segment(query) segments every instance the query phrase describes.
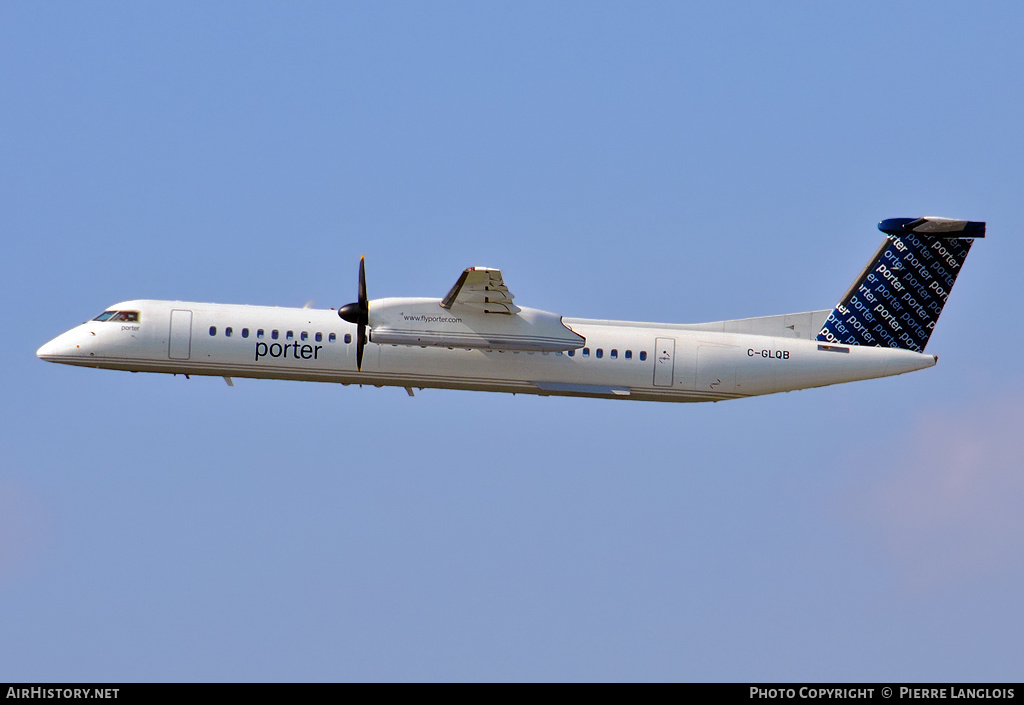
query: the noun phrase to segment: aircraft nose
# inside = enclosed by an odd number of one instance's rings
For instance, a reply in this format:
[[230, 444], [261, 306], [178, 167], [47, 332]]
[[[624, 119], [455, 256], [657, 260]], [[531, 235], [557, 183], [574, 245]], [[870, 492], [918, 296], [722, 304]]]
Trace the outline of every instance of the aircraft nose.
[[61, 359], [81, 353], [80, 346], [76, 344], [71, 330], [47, 342], [38, 349], [36, 354], [40, 359], [52, 362], [57, 362]]
[[59, 350], [60, 346], [58, 342], [60, 338], [55, 338], [41, 346], [36, 353], [39, 358], [48, 361], [54, 361], [59, 354]]

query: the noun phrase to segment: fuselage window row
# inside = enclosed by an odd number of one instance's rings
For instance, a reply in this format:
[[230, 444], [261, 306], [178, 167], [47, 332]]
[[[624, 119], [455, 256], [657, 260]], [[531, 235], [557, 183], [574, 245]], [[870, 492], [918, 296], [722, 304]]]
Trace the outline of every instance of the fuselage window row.
[[[604, 348], [597, 348], [595, 351], [595, 358], [602, 359], [604, 355]], [[609, 352], [609, 359], [618, 359], [618, 349], [611, 349]], [[624, 350], [624, 360], [633, 360], [633, 352], [630, 350]], [[583, 357], [589, 358], [591, 351], [589, 347], [584, 347], [581, 353]], [[642, 361], [646, 361], [647, 357], [646, 351], [641, 351], [638, 358]], [[566, 353], [570, 358], [575, 356], [576, 350], [570, 350]], [[559, 352], [555, 354], [561, 355], [563, 353]]]
[[[594, 350], [596, 359], [602, 359], [604, 355], [603, 347]], [[233, 333], [233, 328], [229, 326], [224, 329], [224, 337], [231, 337]], [[609, 353], [610, 359], [618, 359], [618, 349], [611, 349]], [[583, 347], [582, 356], [586, 358], [590, 357], [591, 351], [590, 347]], [[275, 340], [279, 339], [279, 333], [278, 329], [271, 329], [271, 338]], [[314, 339], [318, 342], [322, 342], [324, 335], [320, 332], [315, 332]], [[302, 331], [299, 338], [303, 341], [308, 340], [310, 334], [306, 331]], [[328, 333], [328, 342], [336, 342], [337, 338], [336, 333]], [[631, 360], [633, 355], [631, 350], [624, 350], [624, 359]], [[249, 328], [242, 328], [241, 338], [249, 338]], [[264, 336], [264, 329], [260, 328], [256, 332], [256, 338], [261, 340]], [[210, 326], [209, 333], [211, 337], [217, 335], [217, 326]], [[344, 338], [344, 344], [350, 344], [352, 339], [351, 334], [345, 333]], [[294, 332], [289, 330], [285, 335], [287, 341], [295, 338]], [[638, 358], [644, 362], [647, 358], [647, 351], [641, 351]], [[566, 354], [570, 357], [575, 357], [576, 350], [569, 350]], [[562, 355], [561, 350], [555, 354]]]
[[[230, 326], [225, 328], [223, 333], [225, 337], [232, 337], [233, 331], [233, 327]], [[324, 337], [322, 332], [315, 332], [313, 336], [316, 342], [322, 342]], [[337, 341], [337, 334], [332, 332], [327, 335], [328, 342], [333, 343]], [[257, 339], [263, 339], [265, 335], [264, 329], [258, 328], [255, 335]], [[209, 334], [212, 338], [217, 335], [217, 326], [209, 326]], [[303, 341], [309, 340], [310, 335], [307, 330], [300, 333], [300, 339]], [[275, 329], [271, 329], [271, 338], [275, 340], [279, 339], [279, 331]], [[250, 333], [248, 327], [241, 330], [241, 338], [248, 338]], [[351, 334], [344, 334], [344, 344], [350, 344], [352, 340]], [[294, 331], [286, 331], [285, 337], [289, 340], [294, 339]]]

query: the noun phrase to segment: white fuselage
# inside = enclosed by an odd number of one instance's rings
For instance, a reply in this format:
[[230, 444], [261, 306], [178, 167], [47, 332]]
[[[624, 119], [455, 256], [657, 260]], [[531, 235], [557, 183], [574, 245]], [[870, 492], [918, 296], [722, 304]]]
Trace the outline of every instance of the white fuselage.
[[415, 388], [439, 388], [679, 402], [712, 401], [780, 392], [904, 373], [934, 365], [937, 357], [901, 349], [822, 344], [793, 325], [790, 336], [707, 330], [699, 326], [563, 318], [564, 326], [586, 339], [586, 346], [570, 352], [520, 351], [376, 343], [371, 332], [360, 370], [356, 366], [356, 326], [341, 319], [334, 310], [138, 300], [116, 304], [112, 309], [138, 311], [138, 321], [89, 321], [55, 338], [37, 351], [41, 359], [68, 364], [131, 371], [298, 380]]

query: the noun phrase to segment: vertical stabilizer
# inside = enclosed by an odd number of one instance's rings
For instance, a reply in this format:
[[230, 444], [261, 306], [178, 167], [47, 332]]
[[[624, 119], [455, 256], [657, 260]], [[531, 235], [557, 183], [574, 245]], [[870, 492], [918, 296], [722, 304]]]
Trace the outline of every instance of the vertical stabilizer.
[[986, 223], [934, 217], [887, 219], [877, 226], [888, 236], [863, 272], [829, 316], [817, 336], [818, 341], [854, 345], [901, 348], [919, 352], [923, 351], [975, 238], [985, 237]]

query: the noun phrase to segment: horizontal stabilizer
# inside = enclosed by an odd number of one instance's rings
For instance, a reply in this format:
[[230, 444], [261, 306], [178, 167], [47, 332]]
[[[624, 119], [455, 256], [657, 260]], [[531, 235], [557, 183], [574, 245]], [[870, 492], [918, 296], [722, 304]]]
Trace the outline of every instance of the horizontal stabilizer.
[[923, 217], [918, 219], [906, 218], [898, 218], [883, 220], [878, 226], [879, 230], [890, 235], [902, 235], [912, 233], [927, 235], [940, 238], [985, 238], [986, 223], [937, 217]]

